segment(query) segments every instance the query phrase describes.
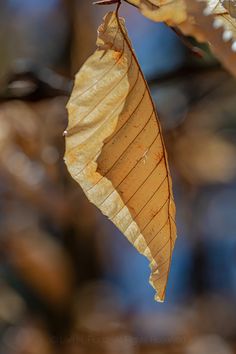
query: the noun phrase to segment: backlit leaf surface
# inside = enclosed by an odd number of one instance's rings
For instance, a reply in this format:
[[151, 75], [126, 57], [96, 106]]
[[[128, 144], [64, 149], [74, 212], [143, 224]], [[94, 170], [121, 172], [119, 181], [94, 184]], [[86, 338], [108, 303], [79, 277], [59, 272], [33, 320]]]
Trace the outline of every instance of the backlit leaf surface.
[[96, 205], [121, 231], [136, 248], [141, 253], [149, 259], [151, 270], [150, 282], [157, 291], [156, 299], [160, 301], [164, 300], [172, 253], [176, 237], [175, 214], [175, 208], [172, 191], [172, 184], [160, 126], [148, 88], [135, 56], [128, 38], [123, 18], [118, 20], [116, 13], [112, 12], [106, 15], [103, 24], [98, 28], [97, 50], [86, 62], [77, 75], [72, 95], [68, 104], [69, 122], [66, 134], [66, 144], [65, 161], [72, 176], [80, 185], [90, 201]]

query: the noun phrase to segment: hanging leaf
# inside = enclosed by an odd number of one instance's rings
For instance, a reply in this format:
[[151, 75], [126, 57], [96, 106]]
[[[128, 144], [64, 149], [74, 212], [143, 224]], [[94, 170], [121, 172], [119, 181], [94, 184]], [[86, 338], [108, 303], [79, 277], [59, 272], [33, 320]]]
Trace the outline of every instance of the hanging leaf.
[[[203, 0], [205, 1], [201, 1], [205, 7], [204, 12], [205, 15], [214, 15], [215, 20], [215, 24], [214, 25], [216, 28], [223, 27], [224, 31], [223, 38], [226, 42], [227, 41], [231, 39], [236, 40], [236, 0]], [[235, 46], [235, 52], [236, 50], [236, 44]]]
[[193, 17], [192, 11], [188, 12], [188, 7], [195, 7], [194, 2], [203, 2], [205, 9], [204, 14], [206, 15], [213, 14], [216, 20], [216, 26], [223, 26], [226, 32], [224, 35], [224, 40], [232, 39], [236, 40], [236, 0], [125, 0], [129, 3], [138, 7], [143, 15], [152, 20], [158, 22], [165, 22], [171, 26], [180, 26], [184, 33], [190, 35], [194, 36], [202, 40], [203, 38], [200, 30], [201, 26], [198, 25], [198, 19]]
[[209, 42], [215, 54], [228, 69], [236, 76], [236, 0], [125, 0], [128, 2], [138, 7], [143, 15], [156, 22], [164, 22], [171, 26], [176, 26], [181, 30], [184, 35], [189, 35], [194, 37], [200, 42]]
[[128, 0], [126, 1], [138, 7], [143, 15], [152, 20], [158, 22], [165, 22], [170, 25], [174, 26], [181, 23], [186, 20], [187, 16], [186, 8], [184, 0]]
[[157, 291], [156, 300], [164, 301], [172, 253], [176, 237], [175, 216], [175, 209], [172, 191], [172, 184], [168, 166], [167, 158], [160, 126], [148, 88], [128, 38], [123, 19], [118, 19], [116, 13], [109, 13], [105, 16], [103, 24], [98, 28], [97, 50], [86, 62], [76, 77], [74, 88], [68, 104], [69, 124], [66, 133], [66, 146], [65, 161], [72, 176], [80, 185], [90, 201], [96, 205], [121, 231], [136, 248], [149, 259], [152, 273], [150, 279], [151, 283]]
[[[234, 14], [233, 9], [235, 8], [228, 6], [230, 5], [228, 1], [210, 0], [211, 1], [185, 0], [187, 5], [187, 9], [189, 16], [193, 17], [198, 25], [201, 29], [201, 32], [206, 40], [210, 43], [212, 49], [215, 54], [229, 71], [236, 77], [236, 18], [232, 17]], [[236, 1], [233, 0], [231, 4], [236, 3]]]

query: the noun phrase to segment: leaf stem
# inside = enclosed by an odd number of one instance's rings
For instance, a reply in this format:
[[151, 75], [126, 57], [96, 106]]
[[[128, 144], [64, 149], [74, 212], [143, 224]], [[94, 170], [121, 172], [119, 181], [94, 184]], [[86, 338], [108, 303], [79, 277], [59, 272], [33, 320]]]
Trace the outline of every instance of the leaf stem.
[[120, 0], [100, 0], [93, 2], [93, 5], [105, 5], [118, 4], [118, 5], [120, 4]]
[[121, 5], [121, 0], [118, 0], [116, 11], [115, 13], [118, 20], [119, 22], [119, 15], [118, 12], [119, 14], [119, 9]]
[[[121, 1], [122, 0], [96, 0], [98, 1], [94, 1], [93, 4], [94, 5], [105, 5], [118, 4], [120, 7]], [[134, 8], [138, 8], [138, 6], [132, 3], [128, 0], [123, 0], [130, 5], [136, 7]]]
[[204, 51], [199, 48], [193, 45], [192, 44], [187, 37], [183, 35], [181, 31], [176, 27], [169, 26], [179, 38], [186, 47], [191, 53], [197, 57], [202, 59], [204, 56]]

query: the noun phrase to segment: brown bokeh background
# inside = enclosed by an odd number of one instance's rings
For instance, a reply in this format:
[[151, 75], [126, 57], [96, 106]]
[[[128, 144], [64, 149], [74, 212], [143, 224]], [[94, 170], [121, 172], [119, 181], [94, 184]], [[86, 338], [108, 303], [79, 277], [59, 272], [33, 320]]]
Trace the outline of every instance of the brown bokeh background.
[[69, 175], [63, 162], [64, 146], [63, 132], [67, 124], [66, 104], [72, 88], [74, 74], [95, 48], [96, 29], [104, 13], [114, 7], [93, 6], [89, 0], [0, 0], [0, 212], [0, 353], [8, 354], [141, 353], [231, 354], [236, 352], [236, 214], [236, 82], [219, 64], [206, 46], [202, 46], [204, 58], [195, 58], [171, 29], [162, 24], [156, 24], [144, 18], [131, 6], [123, 5], [121, 11], [125, 17], [132, 42], [150, 86], [162, 124], [172, 172], [177, 211], [178, 236], [168, 286], [166, 302], [160, 305], [154, 301], [154, 291], [148, 283], [149, 268], [147, 263], [105, 217], [87, 201], [80, 188]]

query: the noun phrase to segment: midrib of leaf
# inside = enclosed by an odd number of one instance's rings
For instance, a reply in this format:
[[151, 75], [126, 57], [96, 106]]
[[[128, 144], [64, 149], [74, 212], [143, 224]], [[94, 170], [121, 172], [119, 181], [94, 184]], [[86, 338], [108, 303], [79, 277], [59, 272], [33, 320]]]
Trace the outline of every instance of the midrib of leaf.
[[[148, 85], [138, 61], [132, 47], [127, 39], [125, 32], [124, 32], [119, 20], [119, 11], [120, 3], [117, 7], [117, 8], [115, 13], [118, 26], [123, 36], [123, 38], [127, 45], [136, 64], [144, 82], [146, 90], [147, 90], [153, 109], [155, 113], [157, 123], [160, 133], [160, 137], [163, 151], [165, 167], [167, 172], [168, 178], [167, 177], [168, 185], [168, 216], [169, 230], [170, 236], [169, 245], [170, 243], [169, 252], [169, 257], [168, 268], [167, 272], [161, 275], [163, 278], [166, 274], [167, 276], [167, 280], [169, 279], [168, 278], [172, 256], [173, 244], [172, 235], [172, 231], [170, 213], [170, 206], [171, 196], [170, 189], [171, 191], [170, 182], [170, 177], [166, 151], [163, 138], [162, 131], [159, 121], [157, 118], [156, 108], [153, 101]], [[164, 296], [166, 291], [167, 281], [166, 281], [162, 296], [159, 297], [161, 298], [165, 297]]]

